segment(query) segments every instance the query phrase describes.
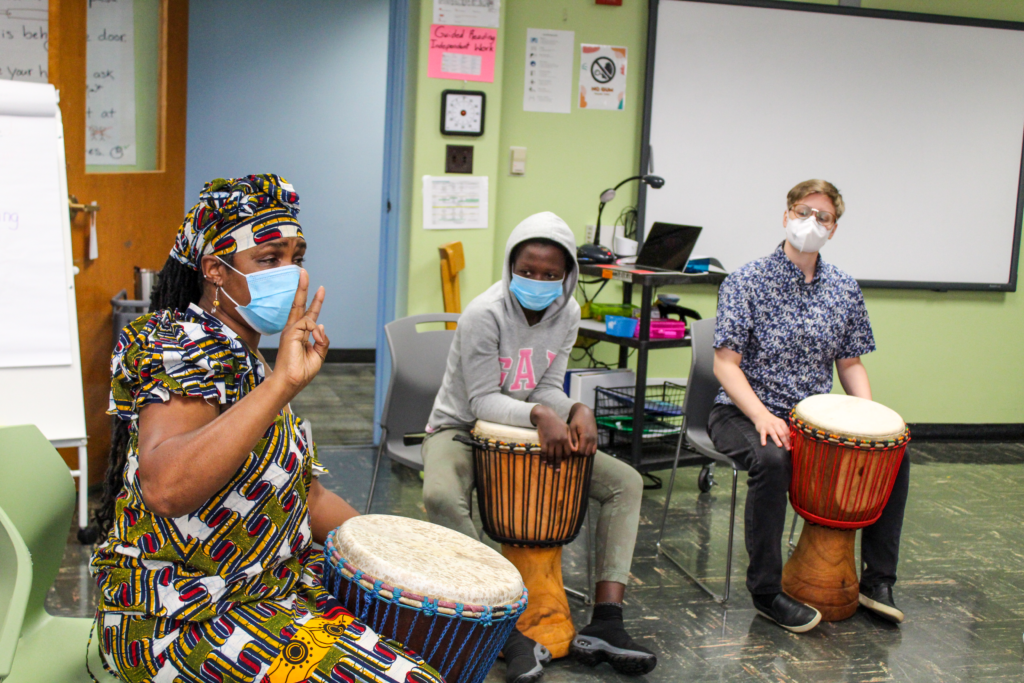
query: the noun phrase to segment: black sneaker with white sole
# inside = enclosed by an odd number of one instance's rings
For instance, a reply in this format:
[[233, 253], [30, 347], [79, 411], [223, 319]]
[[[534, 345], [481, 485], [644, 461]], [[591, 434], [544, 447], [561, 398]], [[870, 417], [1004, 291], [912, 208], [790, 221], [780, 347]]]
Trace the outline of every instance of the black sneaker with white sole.
[[785, 629], [795, 633], [803, 633], [811, 630], [817, 626], [821, 619], [821, 615], [818, 610], [794, 599], [782, 592], [772, 595], [752, 595], [756, 611], [762, 616], [776, 623]]
[[902, 623], [905, 618], [904, 613], [896, 607], [893, 597], [892, 586], [888, 584], [880, 584], [869, 587], [860, 585], [859, 603], [880, 617], [896, 624]]
[[640, 675], [650, 673], [657, 666], [657, 659], [654, 653], [637, 644], [627, 637], [629, 643], [623, 643], [627, 647], [616, 647], [604, 639], [593, 636], [577, 634], [573, 639], [570, 645], [570, 654], [581, 663], [592, 667], [607, 661], [617, 673], [632, 675]]
[[506, 661], [506, 683], [533, 683], [543, 677], [544, 673], [543, 666], [549, 663], [552, 658], [550, 651], [543, 645], [534, 641], [514, 628], [502, 649], [502, 653]]
[[633, 641], [624, 628], [622, 616], [622, 606], [618, 603], [599, 603], [594, 608], [593, 617], [590, 624], [579, 631], [570, 643], [570, 654], [581, 663], [590, 666], [595, 666], [603, 662], [609, 663], [619, 674], [639, 675], [651, 672], [657, 666], [657, 659], [654, 653]]

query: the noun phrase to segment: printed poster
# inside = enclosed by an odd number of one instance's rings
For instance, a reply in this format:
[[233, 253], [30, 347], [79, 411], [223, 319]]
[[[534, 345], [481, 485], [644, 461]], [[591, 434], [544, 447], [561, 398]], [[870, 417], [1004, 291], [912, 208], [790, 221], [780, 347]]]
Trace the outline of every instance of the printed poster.
[[433, 24], [440, 24], [499, 28], [500, 0], [433, 0]]
[[488, 176], [423, 176], [423, 229], [483, 229], [488, 227]]
[[579, 109], [623, 110], [626, 83], [627, 55], [627, 48], [602, 45], [581, 44], [580, 94]]
[[435, 78], [484, 82], [494, 82], [494, 76], [497, 29], [446, 25], [432, 25], [428, 57], [428, 77]]
[[527, 111], [569, 114], [571, 108], [574, 31], [528, 29], [526, 50], [523, 110]]

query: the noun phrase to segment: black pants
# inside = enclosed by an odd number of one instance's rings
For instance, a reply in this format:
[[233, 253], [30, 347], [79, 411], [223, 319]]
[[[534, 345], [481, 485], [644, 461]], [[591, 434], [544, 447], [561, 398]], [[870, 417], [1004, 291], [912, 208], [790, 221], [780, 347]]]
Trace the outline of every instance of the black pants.
[[[782, 545], [792, 468], [789, 451], [777, 447], [769, 437], [766, 446], [760, 446], [760, 436], [753, 424], [736, 406], [716, 404], [709, 416], [709, 433], [717, 450], [742, 464], [748, 471], [748, 492], [745, 511], [745, 541], [750, 560], [747, 573], [747, 586], [752, 595], [780, 593], [783, 562]], [[901, 531], [909, 484], [909, 456], [904, 456], [889, 500], [877, 522], [863, 529], [861, 585], [895, 584]]]

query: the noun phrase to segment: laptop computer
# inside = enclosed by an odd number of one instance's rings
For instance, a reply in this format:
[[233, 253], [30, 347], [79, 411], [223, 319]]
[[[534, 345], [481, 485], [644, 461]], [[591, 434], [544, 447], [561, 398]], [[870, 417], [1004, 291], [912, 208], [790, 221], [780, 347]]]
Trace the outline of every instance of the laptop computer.
[[680, 272], [685, 268], [702, 229], [701, 227], [655, 222], [646, 238], [636, 258], [635, 266], [654, 270], [659, 270]]

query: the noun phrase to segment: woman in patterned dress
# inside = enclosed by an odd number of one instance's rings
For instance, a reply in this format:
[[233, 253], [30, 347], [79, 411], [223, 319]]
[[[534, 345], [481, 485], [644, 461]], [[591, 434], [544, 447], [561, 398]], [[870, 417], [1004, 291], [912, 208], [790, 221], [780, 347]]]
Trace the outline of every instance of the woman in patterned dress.
[[[182, 225], [151, 302], [151, 311], [124, 328], [112, 357], [111, 413], [119, 418], [113, 441], [103, 507], [96, 518], [107, 537], [95, 550], [90, 567], [100, 589], [98, 615], [101, 648], [118, 675], [126, 681], [186, 682], [381, 681], [436, 683], [442, 678], [416, 655], [394, 641], [384, 641], [345, 610], [321, 585], [323, 555], [311, 545], [357, 512], [318, 482], [321, 467], [304, 421], [290, 412], [289, 401], [319, 373], [330, 341], [317, 319], [326, 294], [321, 286], [307, 306], [308, 276], [300, 267], [307, 247], [297, 220], [299, 197], [287, 182], [272, 174], [209, 182]], [[272, 373], [257, 350], [261, 334], [281, 333], [276, 367]]]

